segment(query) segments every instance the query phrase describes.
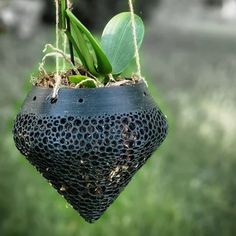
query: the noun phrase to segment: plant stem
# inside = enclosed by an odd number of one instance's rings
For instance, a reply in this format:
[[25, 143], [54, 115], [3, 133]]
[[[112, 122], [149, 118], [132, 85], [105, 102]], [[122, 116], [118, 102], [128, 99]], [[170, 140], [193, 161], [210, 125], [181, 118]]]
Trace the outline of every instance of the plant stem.
[[[74, 56], [73, 46], [71, 42], [70, 41], [69, 39], [69, 46], [71, 61], [73, 65], [75, 65], [75, 61]], [[70, 34], [71, 32], [71, 25], [70, 20], [68, 16], [66, 16], [67, 28], [67, 30]], [[66, 10], [68, 7], [67, 0], [63, 0], [65, 1]]]

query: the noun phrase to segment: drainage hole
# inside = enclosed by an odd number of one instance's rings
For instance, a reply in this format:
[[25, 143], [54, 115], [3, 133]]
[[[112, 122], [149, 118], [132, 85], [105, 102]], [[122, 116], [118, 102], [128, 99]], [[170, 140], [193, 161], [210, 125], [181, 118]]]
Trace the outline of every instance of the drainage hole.
[[84, 99], [81, 98], [77, 101], [80, 103], [84, 103]]

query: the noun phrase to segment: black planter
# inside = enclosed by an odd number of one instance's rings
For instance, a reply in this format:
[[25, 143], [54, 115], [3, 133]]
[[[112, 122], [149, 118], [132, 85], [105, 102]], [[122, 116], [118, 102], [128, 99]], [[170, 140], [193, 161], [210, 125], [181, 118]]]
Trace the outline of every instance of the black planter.
[[51, 102], [52, 89], [38, 87], [34, 87], [27, 97], [15, 121], [13, 132], [16, 146], [37, 169], [67, 200], [89, 223], [98, 219], [110, 204], [115, 200], [137, 171], [165, 139], [167, 132], [167, 122], [165, 117], [154, 102], [143, 82], [135, 85], [92, 89], [61, 89], [57, 101]]

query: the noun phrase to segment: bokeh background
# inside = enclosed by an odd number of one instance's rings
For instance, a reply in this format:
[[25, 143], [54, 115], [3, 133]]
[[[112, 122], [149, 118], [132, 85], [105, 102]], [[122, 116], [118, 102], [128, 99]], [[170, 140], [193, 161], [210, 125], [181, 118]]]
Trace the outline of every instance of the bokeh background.
[[[144, 73], [149, 82], [149, 88], [161, 108], [168, 116], [170, 128], [167, 140], [133, 179], [126, 189], [98, 222], [92, 225], [86, 223], [17, 151], [13, 143], [11, 131], [14, 118], [30, 87], [30, 74], [36, 71], [38, 64], [41, 59], [43, 46], [48, 42], [55, 42], [53, 22], [54, 16], [53, 0], [0, 0], [0, 236], [93, 236], [121, 236], [157, 236], [236, 236], [236, 230], [236, 98], [236, 0], [136, 0], [136, 12], [144, 18], [146, 25], [146, 36], [142, 50], [142, 62]], [[75, 11], [85, 24], [99, 35], [106, 22], [114, 13], [128, 10], [127, 1], [96, 0], [84, 1], [74, 0]]]

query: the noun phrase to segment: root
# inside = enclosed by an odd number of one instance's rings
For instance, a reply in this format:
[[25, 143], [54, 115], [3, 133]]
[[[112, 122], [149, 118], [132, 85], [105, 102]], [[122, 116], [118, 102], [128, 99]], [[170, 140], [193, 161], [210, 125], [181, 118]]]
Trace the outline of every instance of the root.
[[75, 86], [75, 88], [80, 88], [82, 84], [83, 85], [85, 82], [89, 81], [91, 81], [95, 82], [95, 83], [97, 87], [97, 84], [93, 79], [89, 78], [87, 79], [82, 81]]
[[[74, 66], [70, 59], [71, 58], [67, 55], [61, 50], [57, 48], [50, 44], [46, 44], [44, 49], [43, 52], [46, 52], [48, 49], [49, 48], [53, 50], [55, 54], [53, 55], [49, 53], [44, 56], [50, 55], [53, 56], [57, 56], [59, 55], [64, 58], [65, 61], [69, 63], [74, 71], [78, 74], [80, 74], [76, 66]], [[45, 62], [46, 57], [44, 60]], [[77, 65], [78, 67], [78, 64]]]

